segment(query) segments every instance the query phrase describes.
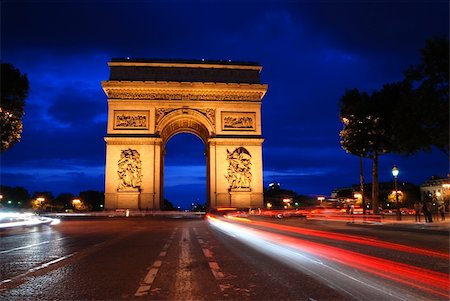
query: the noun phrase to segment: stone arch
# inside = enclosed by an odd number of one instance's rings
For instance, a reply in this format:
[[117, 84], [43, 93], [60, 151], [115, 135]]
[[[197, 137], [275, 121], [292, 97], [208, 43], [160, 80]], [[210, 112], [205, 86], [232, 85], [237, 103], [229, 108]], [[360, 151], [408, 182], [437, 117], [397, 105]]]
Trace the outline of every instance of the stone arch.
[[184, 132], [193, 134], [197, 136], [207, 145], [208, 139], [214, 135], [214, 130], [210, 121], [202, 114], [196, 110], [183, 108], [174, 110], [163, 117], [156, 127], [156, 131], [162, 139], [164, 146], [170, 138], [176, 134]]
[[[267, 85], [261, 84], [259, 74], [262, 67], [255, 63], [244, 63], [213, 61], [187, 61], [115, 59], [108, 63], [110, 70], [109, 80], [101, 82], [103, 89], [108, 98], [108, 122], [106, 138], [105, 209], [115, 209], [122, 208], [146, 210], [160, 210], [163, 202], [164, 160], [165, 147], [170, 138], [179, 133], [190, 133], [199, 137], [205, 144], [207, 180], [207, 204], [210, 209], [223, 206], [246, 207], [263, 207], [262, 159], [261, 102], [267, 90]], [[133, 158], [141, 167], [137, 176], [139, 180], [131, 183], [120, 173], [126, 168], [118, 163], [124, 152], [136, 154]]]

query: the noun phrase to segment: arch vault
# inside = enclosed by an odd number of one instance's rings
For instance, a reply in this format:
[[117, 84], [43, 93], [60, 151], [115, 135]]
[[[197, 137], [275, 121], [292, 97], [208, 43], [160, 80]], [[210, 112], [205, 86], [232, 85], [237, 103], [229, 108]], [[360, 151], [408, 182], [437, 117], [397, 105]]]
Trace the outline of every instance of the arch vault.
[[263, 141], [261, 130], [261, 101], [267, 90], [267, 84], [261, 84], [259, 75], [262, 67], [254, 63], [240, 63], [216, 61], [174, 61], [115, 59], [108, 63], [110, 70], [109, 80], [102, 82], [102, 87], [108, 98], [108, 117], [106, 141], [105, 209], [123, 209], [160, 210], [163, 197], [163, 178], [165, 145], [171, 137], [179, 133], [191, 133], [202, 139], [206, 146], [207, 192], [207, 207], [212, 208], [225, 206], [242, 207], [263, 207], [262, 145]]

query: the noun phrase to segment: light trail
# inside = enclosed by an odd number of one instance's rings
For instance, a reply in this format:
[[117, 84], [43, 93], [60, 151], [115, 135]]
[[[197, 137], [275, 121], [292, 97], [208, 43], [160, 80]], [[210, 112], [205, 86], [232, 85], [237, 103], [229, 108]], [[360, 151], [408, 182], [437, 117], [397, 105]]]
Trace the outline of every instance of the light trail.
[[[268, 232], [231, 223], [209, 216], [208, 217], [209, 222], [220, 230], [253, 247], [258, 250], [279, 260], [283, 257], [287, 259], [287, 264], [312, 274], [317, 278], [330, 284], [340, 291], [362, 300], [373, 300], [384, 299], [388, 296], [400, 300], [430, 299], [426, 297], [431, 294], [435, 300], [437, 295], [440, 299], [449, 300], [449, 275], [393, 261], [346, 250], [331, 246], [281, 234]], [[403, 289], [397, 284], [405, 285], [416, 290]], [[298, 256], [292, 256], [293, 251]], [[372, 279], [375, 275], [376, 280]], [[424, 296], [425, 291], [428, 295]]]
[[[0, 212], [0, 229], [15, 228], [13, 227], [33, 226], [45, 224], [55, 225], [60, 223], [60, 219], [51, 218], [38, 216], [31, 213], [6, 212], [5, 212]], [[5, 222], [4, 220], [9, 220], [9, 222]]]
[[443, 259], [450, 259], [450, 255], [449, 254], [426, 249], [402, 245], [400, 244], [377, 240], [361, 236], [357, 236], [337, 233], [333, 232], [333, 233], [324, 231], [308, 229], [308, 228], [290, 226], [258, 221], [237, 217], [228, 216], [227, 218], [236, 221], [250, 223], [253, 225], [270, 229], [310, 236], [342, 241], [363, 245], [410, 253], [419, 255], [430, 256]]

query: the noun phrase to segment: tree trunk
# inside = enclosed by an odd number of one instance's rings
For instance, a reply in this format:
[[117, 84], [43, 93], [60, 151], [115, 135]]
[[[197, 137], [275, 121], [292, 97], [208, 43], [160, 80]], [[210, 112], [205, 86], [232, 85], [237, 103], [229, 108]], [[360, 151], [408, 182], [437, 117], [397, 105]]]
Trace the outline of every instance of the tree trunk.
[[378, 184], [378, 153], [375, 151], [373, 154], [373, 159], [372, 178], [372, 207], [375, 214], [379, 214], [378, 201], [378, 191], [379, 193]]
[[365, 195], [364, 194], [364, 180], [363, 163], [363, 158], [360, 154], [360, 188], [362, 199], [363, 215], [367, 214], [366, 213]]

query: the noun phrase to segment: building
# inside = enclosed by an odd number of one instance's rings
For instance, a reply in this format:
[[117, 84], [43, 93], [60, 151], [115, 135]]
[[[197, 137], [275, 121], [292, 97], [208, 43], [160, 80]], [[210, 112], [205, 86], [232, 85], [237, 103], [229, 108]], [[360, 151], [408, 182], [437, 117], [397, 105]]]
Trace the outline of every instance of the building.
[[450, 197], [450, 174], [446, 177], [439, 177], [433, 176], [428, 180], [423, 183], [420, 187], [420, 194], [422, 202], [435, 202], [439, 203], [444, 202], [448, 205]]

